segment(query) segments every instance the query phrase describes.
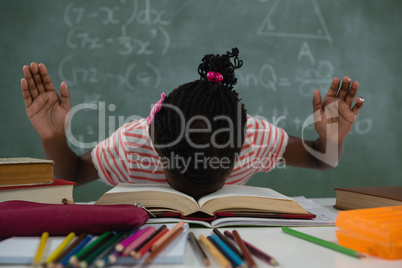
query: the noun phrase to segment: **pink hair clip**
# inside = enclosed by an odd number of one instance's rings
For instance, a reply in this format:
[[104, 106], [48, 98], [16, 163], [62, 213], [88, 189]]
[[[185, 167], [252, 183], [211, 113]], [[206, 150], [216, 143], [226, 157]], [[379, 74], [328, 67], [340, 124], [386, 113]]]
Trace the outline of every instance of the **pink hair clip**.
[[161, 95], [161, 99], [155, 104], [151, 110], [150, 114], [147, 118], [147, 123], [149, 127], [152, 123], [154, 119], [156, 113], [160, 111], [162, 104], [164, 101], [165, 97], [165, 93], [162, 93]]
[[210, 71], [209, 73], [208, 71], [206, 78], [207, 76], [208, 81], [216, 82], [217, 83], [221, 83], [223, 79], [223, 75], [217, 72]]

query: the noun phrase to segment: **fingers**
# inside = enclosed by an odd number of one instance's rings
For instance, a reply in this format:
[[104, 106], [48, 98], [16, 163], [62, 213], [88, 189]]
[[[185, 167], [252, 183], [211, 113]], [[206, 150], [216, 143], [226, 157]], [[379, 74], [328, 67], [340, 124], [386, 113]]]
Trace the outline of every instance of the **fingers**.
[[28, 83], [26, 79], [27, 78], [22, 78], [21, 81], [21, 85], [22, 93], [25, 105], [26, 108], [30, 107], [30, 106], [32, 103], [32, 98], [28, 87]]
[[32, 62], [30, 66], [30, 67], [34, 82], [35, 82], [37, 90], [38, 90], [39, 94], [44, 93], [45, 91], [44, 84], [43, 86], [41, 75], [40, 76], [38, 65], [34, 62]]
[[357, 98], [356, 99], [356, 104], [353, 106], [352, 111], [355, 115], [357, 115], [362, 107], [363, 107], [364, 101], [365, 100], [361, 97]]
[[340, 81], [338, 78], [335, 78], [333, 79], [328, 92], [327, 95], [329, 97], [336, 97], [337, 94], [339, 89]]
[[347, 76], [346, 75], [343, 79], [341, 87], [338, 93], [338, 98], [344, 100], [346, 97], [349, 91], [350, 86], [351, 82], [351, 79]]
[[320, 117], [323, 112], [323, 108], [322, 99], [320, 92], [316, 89], [313, 93], [313, 113], [315, 121], [319, 120]]
[[65, 110], [69, 111], [71, 110], [70, 95], [68, 91], [66, 82], [62, 82], [60, 88], [61, 105]]
[[32, 99], [36, 99], [36, 98], [39, 94], [39, 92], [37, 88], [34, 80], [32, 75], [30, 67], [28, 65], [24, 65], [26, 66], [23, 66], [23, 70], [25, 78], [27, 82], [29, 92], [32, 98]]
[[[334, 78], [332, 81], [331, 85], [327, 94], [326, 97], [335, 97], [345, 101], [350, 107], [352, 106], [354, 98], [356, 97], [359, 86], [359, 83], [356, 81], [351, 82], [351, 80], [348, 76], [344, 76], [342, 80], [342, 84], [340, 86], [340, 81], [338, 78]], [[326, 101], [325, 99], [324, 102]]]
[[353, 101], [357, 93], [359, 87], [359, 83], [357, 81], [353, 81], [353, 82], [349, 91], [345, 99], [345, 101], [349, 107], [351, 107], [353, 103]]
[[38, 67], [44, 87], [46, 91], [50, 91], [55, 90], [54, 86], [53, 85], [47, 70], [44, 64], [40, 63]]

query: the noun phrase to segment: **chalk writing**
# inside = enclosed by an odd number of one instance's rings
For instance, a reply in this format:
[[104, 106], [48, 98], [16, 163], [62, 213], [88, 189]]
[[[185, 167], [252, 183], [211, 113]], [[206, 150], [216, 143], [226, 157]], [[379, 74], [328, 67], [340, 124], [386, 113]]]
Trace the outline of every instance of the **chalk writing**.
[[161, 74], [159, 70], [156, 66], [149, 62], [139, 66], [135, 63], [130, 63], [125, 70], [125, 72], [119, 73], [106, 72], [96, 67], [91, 67], [77, 66], [73, 55], [67, 55], [60, 63], [58, 69], [59, 77], [69, 85], [74, 86], [80, 83], [89, 83], [91, 84], [108, 83], [119, 86], [124, 86], [130, 89], [149, 87], [157, 88], [160, 84], [161, 80]]
[[[94, 50], [107, 49], [108, 52], [116, 51], [120, 55], [125, 56], [130, 54], [147, 55], [158, 53], [165, 55], [169, 49], [171, 41], [169, 33], [165, 27], [171, 24], [170, 20], [166, 18], [166, 11], [152, 8], [150, 0], [139, 1], [139, 0], [112, 2], [116, 5], [110, 7], [106, 6], [95, 7], [94, 10], [70, 3], [66, 7], [64, 11], [64, 20], [69, 29], [66, 38], [66, 43], [69, 48], [76, 50]], [[97, 28], [92, 26], [97, 24]]]
[[303, 44], [301, 48], [300, 49], [299, 54], [297, 59], [300, 61], [302, 57], [308, 57], [309, 61], [310, 59], [311, 64], [315, 64], [315, 60], [313, 55], [307, 42], [303, 42]]
[[320, 93], [325, 93], [332, 81], [334, 70], [333, 65], [328, 61], [319, 61], [317, 66], [315, 66], [308, 68], [301, 67], [296, 69], [296, 75], [295, 82], [299, 83], [299, 93], [304, 97], [311, 97], [313, 89], [317, 89], [326, 90]]
[[[332, 39], [329, 33], [326, 25], [316, 0], [311, 0], [307, 3], [303, 2], [287, 0], [275, 0], [271, 6], [266, 16], [257, 31], [257, 36], [265, 36], [274, 37], [291, 38], [312, 39], [325, 40], [332, 44]], [[299, 9], [299, 4], [306, 5], [310, 5], [308, 9]], [[310, 13], [304, 15], [299, 13], [305, 10], [306, 10]], [[297, 23], [298, 28], [290, 23]], [[299, 20], [295, 20], [295, 18], [299, 18]], [[312, 11], [314, 15], [312, 16]]]
[[[250, 73], [244, 74], [243, 72], [239, 71], [236, 73], [239, 78], [238, 80], [238, 84], [244, 87], [259, 86], [263, 88], [272, 90], [273, 91], [277, 91], [278, 78], [275, 70], [272, 65], [268, 64], [263, 64], [259, 69], [258, 73]], [[281, 82], [285, 80], [287, 85], [289, 82], [287, 78], [282, 78]]]

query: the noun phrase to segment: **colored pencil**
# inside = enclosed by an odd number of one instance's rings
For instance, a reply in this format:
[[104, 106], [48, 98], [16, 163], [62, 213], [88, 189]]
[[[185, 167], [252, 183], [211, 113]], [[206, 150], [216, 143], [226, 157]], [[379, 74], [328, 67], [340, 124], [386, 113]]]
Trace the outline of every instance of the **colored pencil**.
[[193, 232], [189, 232], [188, 237], [189, 242], [190, 240], [190, 244], [195, 252], [195, 253], [201, 260], [204, 266], [208, 266], [210, 265], [210, 261], [208, 257], [202, 248], [199, 242], [196, 238]]
[[235, 267], [244, 267], [246, 266], [242, 259], [231, 250], [223, 241], [219, 239], [216, 234], [212, 234], [212, 235], [207, 237], [216, 248], [227, 258], [234, 268]]
[[72, 243], [67, 246], [69, 247], [64, 248], [62, 252], [57, 256], [50, 265], [51, 266], [53, 266], [53, 263], [58, 263], [70, 252], [88, 235], [87, 233], [82, 233], [80, 236], [75, 239]]
[[95, 246], [103, 241], [111, 235], [111, 233], [112, 232], [108, 231], [99, 236], [95, 241], [92, 242], [87, 246], [83, 248], [74, 255], [70, 257], [69, 262], [71, 264], [74, 266], [77, 266], [80, 260], [81, 260], [87, 256], [94, 251], [93, 247], [94, 248]]
[[[90, 256], [101, 247], [111, 239], [113, 239], [114, 235], [115, 237], [117, 233], [113, 231], [114, 232], [109, 232], [109, 234], [105, 236], [102, 240], [98, 241], [96, 244], [91, 247], [91, 249], [84, 254], [78, 259], [77, 260], [78, 264], [82, 261], [86, 259]], [[76, 262], [75, 264], [77, 264]]]
[[141, 248], [136, 252], [133, 251], [129, 254], [136, 260], [140, 260], [151, 248], [154, 243], [158, 240], [165, 234], [169, 231], [166, 227], [162, 231], [157, 234]]
[[282, 227], [282, 231], [286, 233], [305, 240], [316, 244], [336, 251], [356, 258], [361, 258], [365, 256], [359, 252], [328, 241], [309, 235], [289, 228], [287, 227]]
[[128, 245], [138, 237], [144, 230], [145, 229], [137, 229], [133, 231], [127, 238], [120, 242], [115, 246], [115, 250], [118, 252], [122, 252], [127, 245]]
[[48, 257], [45, 261], [46, 264], [48, 264], [54, 261], [62, 251], [72, 240], [75, 236], [75, 233], [71, 232], [66, 237], [54, 251]]
[[251, 268], [257, 268], [257, 265], [252, 257], [250, 252], [249, 250], [242, 239], [239, 233], [235, 230], [233, 230], [233, 234], [236, 242], [243, 253], [245, 259], [248, 263]]
[[107, 250], [100, 254], [99, 258], [97, 259], [95, 263], [95, 267], [99, 268], [103, 268], [106, 264], [108, 262], [108, 258], [114, 251], [115, 253], [115, 246], [119, 243], [121, 242], [128, 237], [129, 237], [132, 232], [125, 232], [122, 237], [121, 237], [116, 241], [114, 245]]
[[[271, 265], [276, 266], [278, 265], [278, 262], [271, 256], [249, 243], [244, 240], [243, 241], [252, 254]], [[228, 231], [225, 231], [224, 234], [228, 237], [234, 241], [235, 241], [235, 239], [232, 233]]]
[[112, 247], [113, 248], [116, 242], [122, 237], [124, 233], [122, 232], [120, 232], [116, 234], [108, 240], [97, 249], [88, 256], [83, 260], [79, 263], [80, 267], [85, 268], [92, 264], [102, 253]]
[[74, 202], [69, 200], [65, 198], [63, 198], [61, 202], [66, 205], [69, 204], [76, 204]]
[[110, 264], [114, 264], [119, 257], [121, 256], [121, 252], [119, 252], [115, 250], [113, 253], [108, 256], [108, 262], [106, 263]]
[[93, 236], [90, 234], [86, 236], [80, 243], [64, 256], [64, 258], [57, 263], [56, 267], [61, 268], [67, 265], [71, 257], [77, 253], [82, 249], [92, 240]]
[[122, 253], [121, 256], [127, 256], [131, 253], [130, 252], [134, 250], [146, 240], [147, 240], [149, 236], [156, 232], [156, 228], [153, 226], [148, 226], [146, 230], [139, 235], [132, 243], [127, 246], [126, 247]]
[[152, 251], [156, 250], [156, 248], [163, 244], [165, 240], [169, 239], [169, 238], [175, 231], [181, 227], [183, 227], [185, 223], [184, 221], [180, 221], [168, 232], [156, 242], [152, 245], [151, 250]]
[[231, 268], [232, 266], [231, 264], [219, 250], [203, 235], [200, 235], [199, 237], [201, 242], [209, 253], [213, 256], [218, 263], [220, 267], [225, 268]]
[[33, 261], [33, 266], [37, 266], [40, 265], [44, 250], [49, 236], [49, 233], [47, 232], [43, 232], [40, 240], [36, 254]]
[[[180, 228], [175, 229], [173, 233], [166, 239], [154, 250], [148, 255], [144, 262], [146, 265], [151, 264], [154, 259], [167, 247], [182, 233], [184, 229], [183, 227], [178, 227]], [[161, 238], [160, 239], [161, 239], [166, 236], [166, 234]], [[169, 233], [168, 231], [167, 235]], [[160, 241], [159, 239], [158, 241], [156, 242]]]
[[237, 255], [241, 258], [243, 259], [243, 253], [238, 250], [234, 245], [234, 244], [229, 241], [217, 228], [214, 228], [213, 231], [219, 238], [221, 240]]
[[148, 238], [135, 248], [134, 249], [130, 251], [129, 255], [134, 256], [136, 253], [138, 251], [151, 240], [161, 232], [162, 230], [167, 229], [166, 225], [162, 225], [154, 232], [150, 235], [149, 234]]

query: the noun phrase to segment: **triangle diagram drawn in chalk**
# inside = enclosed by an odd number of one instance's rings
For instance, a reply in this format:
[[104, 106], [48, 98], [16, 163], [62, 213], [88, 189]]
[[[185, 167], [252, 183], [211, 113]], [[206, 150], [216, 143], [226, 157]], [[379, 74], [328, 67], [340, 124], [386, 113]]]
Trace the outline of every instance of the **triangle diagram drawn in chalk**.
[[268, 13], [259, 27], [257, 31], [257, 35], [262, 36], [268, 36], [290, 38], [315, 39], [327, 40], [330, 43], [332, 43], [332, 39], [329, 33], [316, 0], [292, 1], [294, 0], [274, 0]]

